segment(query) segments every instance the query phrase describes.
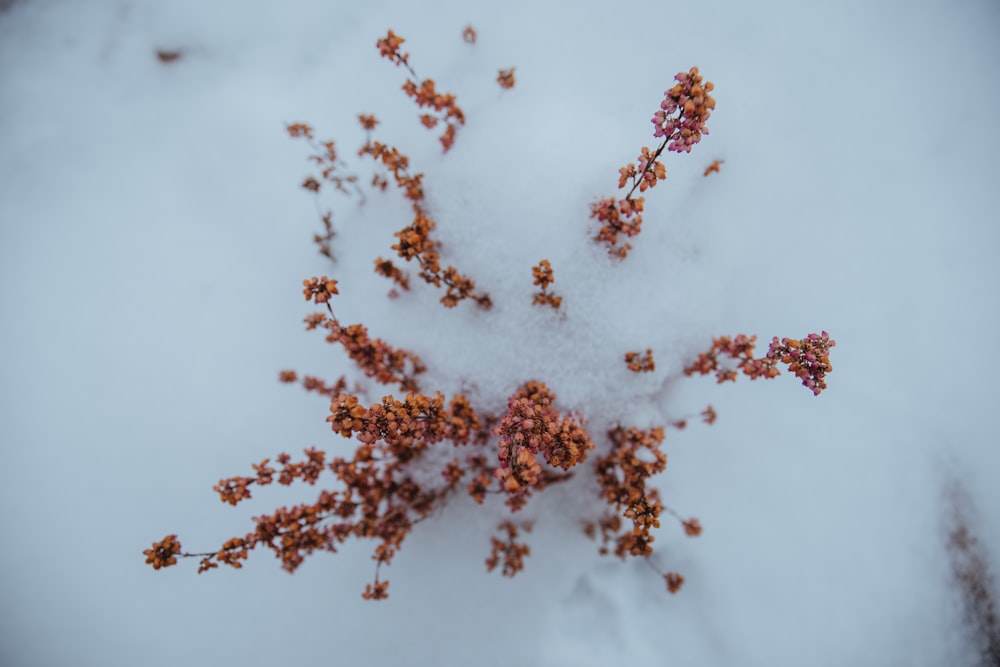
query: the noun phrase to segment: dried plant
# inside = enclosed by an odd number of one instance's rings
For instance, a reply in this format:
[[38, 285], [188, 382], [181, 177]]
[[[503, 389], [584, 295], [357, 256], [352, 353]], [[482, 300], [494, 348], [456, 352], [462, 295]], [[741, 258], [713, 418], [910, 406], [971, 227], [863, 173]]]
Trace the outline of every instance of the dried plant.
[[653, 118], [654, 138], [662, 138], [662, 142], [655, 151], [643, 146], [636, 163], [630, 163], [619, 169], [619, 189], [629, 188], [623, 199], [608, 197], [591, 204], [591, 216], [603, 224], [594, 240], [607, 245], [609, 255], [623, 260], [632, 248], [630, 243], [620, 240], [622, 236], [629, 238], [638, 235], [641, 230], [645, 198], [633, 196], [638, 188], [640, 193], [656, 186], [658, 182], [666, 178], [666, 168], [659, 159], [664, 150], [687, 154], [708, 130], [706, 124], [715, 106], [715, 99], [709, 94], [714, 88], [712, 83], [704, 81], [695, 66], [688, 73], [680, 72], [675, 77], [677, 84], [665, 92], [665, 96]]
[[[491, 495], [502, 498], [511, 515], [522, 511], [533, 497], [583, 471], [594, 479], [599, 493], [583, 531], [598, 542], [600, 553], [645, 559], [661, 576], [671, 594], [685, 583], [681, 573], [660, 571], [651, 560], [656, 532], [664, 515], [672, 517], [689, 538], [702, 534], [702, 523], [665, 505], [652, 479], [666, 470], [665, 426], [642, 429], [618, 424], [595, 438], [588, 430], [585, 415], [560, 408], [556, 395], [542, 380], [528, 379], [499, 406], [475, 406], [468, 395], [424, 391], [421, 386], [426, 367], [419, 355], [370, 336], [363, 324], [341, 325], [332, 306], [340, 291], [337, 279], [314, 276], [302, 282], [304, 299], [325, 309], [305, 316], [306, 329], [323, 331], [327, 342], [340, 346], [365, 379], [397, 390], [372, 403], [364, 401], [357, 386], [350, 392], [346, 375], [331, 383], [310, 375], [301, 376], [302, 388], [329, 399], [328, 423], [333, 433], [354, 441], [354, 450], [338, 456], [310, 446], [298, 458], [284, 452], [251, 465], [252, 474], [221, 479], [213, 488], [224, 503], [237, 506], [265, 485], [324, 484], [314, 500], [254, 517], [252, 530], [224, 541], [216, 551], [185, 553], [176, 534], [168, 535], [144, 551], [147, 563], [157, 570], [177, 564], [179, 558], [200, 558], [199, 573], [224, 565], [237, 568], [259, 547], [271, 550], [286, 571], [294, 572], [308, 556], [318, 551], [333, 552], [346, 540], [373, 540], [374, 577], [363, 589], [365, 599], [387, 599], [389, 582], [381, 577], [381, 567], [390, 563], [411, 531], [455, 496], [466, 494], [480, 505]], [[638, 234], [645, 198], [632, 196], [653, 187], [667, 175], [659, 158], [664, 151], [689, 152], [707, 131], [705, 123], [715, 105], [709, 84], [694, 69], [678, 75], [653, 118], [654, 136], [663, 140], [655, 151], [644, 146], [638, 160], [620, 169], [619, 189], [630, 186], [623, 199], [605, 198], [591, 207], [592, 215], [604, 224], [597, 236], [612, 256], [624, 258], [631, 246], [620, 239]], [[425, 203], [424, 174], [413, 170], [409, 158], [397, 148], [372, 138], [380, 122], [371, 113], [357, 116], [367, 138], [357, 157], [370, 159], [376, 168], [369, 186], [378, 193], [393, 184], [414, 212], [410, 224], [395, 233], [395, 255], [419, 266], [418, 277], [446, 293], [439, 300], [450, 309], [468, 298], [486, 312], [493, 301], [453, 266], [441, 267], [439, 242], [432, 236], [436, 226]], [[815, 395], [825, 389], [833, 340], [824, 332], [798, 340], [774, 338], [765, 357], [753, 358], [755, 336], [718, 337], [684, 372], [688, 375], [715, 373], [719, 382], [734, 379], [740, 372], [754, 379], [778, 376], [778, 364], [786, 365]], [[438, 93], [432, 80], [418, 78], [407, 53], [399, 52], [404, 40], [391, 31], [376, 44], [382, 56], [411, 73], [402, 89], [424, 110], [420, 121], [428, 128], [446, 124], [440, 140], [447, 153], [466, 118], [452, 95]], [[315, 194], [327, 187], [365, 202], [361, 178], [343, 160], [333, 141], [318, 142], [310, 125], [295, 122], [285, 127], [291, 137], [304, 140], [313, 151], [309, 158], [319, 172], [306, 178], [301, 187]], [[531, 519], [501, 521], [485, 563], [509, 577], [522, 570], [530, 549], [523, 539], [533, 525]], [[555, 279], [551, 263], [546, 258], [532, 268], [536, 291], [531, 302], [559, 309], [563, 298], [549, 290]], [[405, 292], [411, 288], [409, 275], [388, 259], [374, 258], [374, 270]], [[324, 255], [334, 258], [332, 213], [318, 208], [325, 231], [314, 239]], [[652, 349], [625, 353], [627, 368], [637, 373], [655, 371]], [[668, 424], [679, 431], [698, 415], [708, 425], [717, 419], [716, 411], [711, 407]], [[501, 70], [498, 80], [505, 89], [514, 85], [513, 70]], [[286, 369], [278, 375], [282, 383], [299, 383], [298, 372]], [[464, 42], [474, 44], [478, 33], [469, 26], [463, 33]]]

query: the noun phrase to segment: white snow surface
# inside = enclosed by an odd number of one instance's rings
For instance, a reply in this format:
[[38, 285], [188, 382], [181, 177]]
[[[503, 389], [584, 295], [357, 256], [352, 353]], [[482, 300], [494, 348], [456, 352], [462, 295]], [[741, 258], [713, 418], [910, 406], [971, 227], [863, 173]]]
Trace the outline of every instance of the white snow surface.
[[[948, 484], [957, 480], [976, 507], [974, 527], [996, 570], [1000, 562], [1000, 462], [993, 358], [982, 350], [998, 327], [998, 203], [1000, 7], [988, 0], [885, 2], [423, 2], [15, 0], [0, 10], [0, 481], [0, 663], [5, 665], [332, 664], [407, 665], [973, 665], [945, 552]], [[236, 510], [220, 503], [211, 485], [281, 451], [349, 451], [350, 442], [328, 431], [326, 401], [276, 381], [281, 368], [334, 378], [355, 371], [344, 353], [302, 327], [301, 279], [324, 273], [341, 281], [336, 314], [425, 359], [424, 389], [468, 393], [482, 409], [501, 410], [513, 389], [530, 378], [548, 382], [563, 410], [583, 413], [596, 440], [614, 423], [647, 427], [695, 415], [690, 427], [667, 435], [668, 468], [658, 481], [666, 505], [702, 520], [705, 534], [692, 540], [667, 516], [657, 534], [655, 563], [687, 578], [674, 597], [646, 564], [599, 556], [578, 525], [602, 506], [586, 476], [534, 497], [524, 514], [537, 520], [525, 571], [510, 580], [484, 570], [489, 538], [504, 508], [460, 499], [414, 531], [389, 569], [390, 600], [372, 604], [359, 597], [374, 568], [367, 542], [312, 557], [291, 577], [263, 550], [242, 569], [195, 575], [195, 560], [155, 573], [140, 552], [167, 533], [178, 533], [186, 551], [211, 550], [278, 505], [314, 499], [315, 487], [263, 488]], [[422, 283], [395, 301], [370, 267], [410, 218], [399, 193], [370, 194], [367, 205], [324, 195], [338, 229], [333, 265], [310, 242], [319, 225], [312, 197], [298, 186], [309, 171], [306, 145], [287, 138], [284, 123], [308, 122], [365, 176], [372, 165], [352, 155], [363, 141], [356, 113], [378, 115], [377, 138], [399, 147], [422, 173], [443, 256], [492, 294], [494, 310], [440, 307], [439, 292]], [[646, 221], [626, 262], [613, 262], [594, 242], [588, 204], [616, 192], [618, 170], [654, 141], [650, 119], [676, 73], [695, 66], [716, 86], [711, 132], [689, 155], [665, 154], [668, 179], [646, 194]], [[837, 340], [829, 389], [816, 398], [793, 377], [732, 384], [683, 377], [681, 369], [718, 334], [801, 337], [823, 328]], [[379, 57], [374, 43], [390, 28], [404, 37], [417, 73], [456, 95], [469, 120], [448, 155], [417, 121], [417, 108], [399, 91], [406, 73]], [[564, 305], [559, 313], [531, 305], [531, 266], [549, 258]], [[658, 369], [638, 376], [624, 368], [624, 351], [653, 348]], [[517, 85], [503, 92], [495, 73], [515, 65]], [[720, 415], [710, 428], [695, 417], [710, 402]], [[169, 65], [154, 57], [159, 49], [183, 53]], [[468, 23], [479, 32], [475, 46], [460, 39]], [[722, 171], [705, 179], [701, 171], [718, 158]], [[368, 401], [392, 390], [368, 384]]]

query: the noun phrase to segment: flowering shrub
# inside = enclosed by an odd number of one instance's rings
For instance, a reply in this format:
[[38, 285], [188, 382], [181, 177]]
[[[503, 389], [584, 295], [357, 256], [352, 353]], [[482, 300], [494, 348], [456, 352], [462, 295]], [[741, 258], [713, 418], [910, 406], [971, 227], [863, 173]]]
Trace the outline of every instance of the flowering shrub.
[[[373, 337], [361, 323], [343, 325], [334, 314], [334, 300], [340, 293], [338, 281], [323, 275], [302, 281], [304, 299], [324, 309], [305, 316], [305, 329], [325, 331], [325, 341], [340, 346], [368, 380], [399, 390], [367, 404], [343, 375], [334, 383], [303, 375], [302, 386], [329, 399], [328, 422], [333, 433], [355, 442], [353, 451], [340, 457], [309, 447], [298, 458], [284, 452], [251, 465], [252, 474], [221, 479], [213, 488], [225, 504], [238, 505], [263, 486], [324, 483], [318, 499], [255, 517], [252, 530], [224, 541], [219, 549], [201, 553], [184, 552], [175, 533], [145, 549], [146, 562], [156, 569], [175, 565], [179, 558], [200, 558], [199, 573], [225, 565], [239, 569], [250, 552], [262, 547], [272, 551], [286, 571], [293, 572], [315, 551], [333, 552], [348, 539], [372, 539], [376, 572], [361, 594], [368, 600], [388, 598], [388, 583], [381, 575], [414, 527], [456, 496], [465, 494], [482, 506], [490, 495], [502, 498], [511, 517], [500, 522], [485, 563], [487, 568], [514, 577], [531, 551], [523, 538], [535, 527], [532, 519], [514, 519], [536, 495], [579, 474], [590, 476], [598, 491], [591, 516], [582, 527], [603, 554], [646, 559], [653, 567], [655, 533], [665, 515], [677, 521], [686, 536], [697, 537], [703, 530], [701, 522], [665, 506], [652, 478], [666, 470], [665, 426], [643, 429], [616, 424], [600, 435], [588, 432], [586, 416], [560, 407], [557, 396], [542, 380], [528, 378], [507, 398], [506, 406], [477, 406], [463, 393], [447, 396], [420, 387], [426, 367], [418, 354]], [[705, 124], [715, 106], [712, 88], [694, 68], [678, 74], [652, 119], [658, 149], [643, 147], [637, 162], [620, 169], [619, 189], [630, 188], [622, 199], [607, 198], [591, 205], [591, 215], [603, 225], [595, 238], [612, 256], [623, 260], [631, 246], [620, 239], [638, 234], [645, 198], [635, 197], [667, 177], [659, 158], [665, 150], [686, 154], [708, 131]], [[406, 154], [371, 137], [380, 122], [371, 114], [357, 116], [367, 139], [356, 155], [375, 164], [370, 189], [385, 192], [392, 183], [412, 208], [412, 222], [397, 232], [392, 250], [405, 262], [416, 262], [421, 280], [445, 292], [439, 301], [450, 309], [469, 299], [486, 312], [493, 301], [454, 266], [440, 266], [440, 243], [432, 236], [436, 226], [425, 203], [423, 173], [414, 171]], [[741, 372], [753, 379], [777, 377], [783, 364], [817, 395], [825, 388], [833, 342], [825, 332], [798, 340], [774, 338], [764, 358], [753, 357], [755, 336], [720, 337], [683, 372], [688, 375], [715, 373], [719, 382], [733, 380]], [[404, 39], [390, 31], [375, 43], [381, 56], [410, 71], [402, 90], [424, 111], [420, 122], [429, 128], [445, 124], [440, 140], [447, 153], [466, 117], [452, 95], [438, 93], [433, 80], [418, 78], [407, 54], [399, 52]], [[319, 170], [301, 185], [313, 195], [328, 187], [365, 202], [361, 179], [341, 157], [333, 141], [317, 142], [310, 125], [298, 122], [285, 127], [291, 137], [304, 140], [313, 152], [308, 159]], [[551, 263], [546, 258], [532, 269], [535, 288], [532, 303], [559, 309], [563, 298], [549, 290], [555, 279]], [[375, 258], [374, 271], [392, 281], [394, 294], [411, 289], [409, 275], [388, 258]], [[325, 232], [313, 237], [323, 255], [334, 259], [332, 213], [318, 208]], [[653, 349], [626, 352], [625, 363], [635, 373], [654, 373]], [[676, 593], [686, 580], [678, 572], [659, 572], [669, 593]], [[498, 81], [506, 89], [514, 85], [513, 68], [501, 71]], [[299, 373], [287, 369], [278, 376], [285, 384], [299, 381]], [[478, 35], [470, 26], [461, 34], [466, 44], [475, 44]], [[700, 415], [710, 425], [718, 416], [710, 405]], [[687, 418], [668, 424], [679, 431], [687, 427]], [[719, 170], [717, 160], [705, 173]]]

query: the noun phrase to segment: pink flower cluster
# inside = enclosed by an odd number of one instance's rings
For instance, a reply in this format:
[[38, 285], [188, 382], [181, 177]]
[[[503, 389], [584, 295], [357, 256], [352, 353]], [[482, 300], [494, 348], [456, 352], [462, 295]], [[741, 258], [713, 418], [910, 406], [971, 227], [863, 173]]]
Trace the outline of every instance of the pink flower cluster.
[[705, 125], [715, 106], [715, 100], [709, 93], [715, 88], [711, 82], [703, 83], [697, 67], [692, 67], [688, 73], [679, 73], [674, 77], [678, 83], [664, 93], [665, 97], [651, 121], [655, 126], [654, 137], [667, 137], [671, 141], [666, 149], [676, 152], [690, 152], [693, 145], [699, 142], [702, 135], [710, 133]]
[[664, 151], [690, 152], [692, 146], [700, 141], [701, 135], [709, 133], [705, 124], [715, 106], [715, 100], [708, 94], [714, 87], [711, 82], [703, 82], [696, 66], [687, 73], [678, 73], [674, 78], [679, 82], [665, 93], [665, 98], [653, 118], [655, 138], [663, 138], [656, 151], [644, 146], [636, 162], [619, 169], [619, 189], [626, 188], [631, 180], [631, 186], [623, 199], [608, 197], [591, 204], [590, 217], [598, 220], [603, 225], [593, 240], [606, 244], [610, 256], [624, 260], [632, 246], [627, 242], [620, 242], [620, 235], [630, 239], [641, 231], [644, 197], [632, 198], [636, 190], [644, 192], [666, 178], [666, 168], [658, 159]]
[[798, 340], [784, 338], [779, 342], [778, 337], [773, 338], [766, 357], [787, 364], [790, 371], [802, 380], [802, 384], [816, 395], [826, 388], [825, 375], [833, 370], [829, 358], [829, 351], [837, 342], [831, 339], [825, 330], [821, 334], [811, 333], [804, 339]]
[[499, 436], [499, 464], [494, 473], [504, 491], [509, 494], [508, 505], [515, 511], [523, 506], [532, 489], [541, 489], [553, 482], [563, 480], [564, 476], [544, 472], [536, 457], [540, 452], [551, 466], [567, 470], [586, 459], [588, 450], [594, 449], [594, 444], [580, 422], [573, 415], [562, 418], [552, 404], [556, 397], [544, 383], [529, 382], [517, 390], [508, 400], [508, 412], [493, 430], [494, 435]]

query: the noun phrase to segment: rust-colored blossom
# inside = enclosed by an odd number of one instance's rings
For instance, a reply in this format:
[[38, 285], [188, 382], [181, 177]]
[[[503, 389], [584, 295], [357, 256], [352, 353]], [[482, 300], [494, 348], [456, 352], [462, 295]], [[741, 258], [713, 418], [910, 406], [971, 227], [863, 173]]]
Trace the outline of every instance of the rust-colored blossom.
[[516, 68], [512, 67], [508, 69], [499, 69], [497, 80], [502, 89], [510, 89], [514, 87], [515, 83], [515, 77], [514, 72]]
[[314, 276], [311, 279], [303, 280], [303, 291], [306, 301], [312, 301], [318, 305], [323, 304], [327, 304], [333, 295], [339, 294], [337, 287], [337, 281], [326, 277], [318, 278]]
[[708, 405], [705, 410], [701, 413], [704, 422], [710, 425], [714, 423], [717, 418], [717, 414], [712, 405]]
[[517, 524], [512, 521], [502, 521], [498, 527], [503, 537], [491, 537], [492, 553], [486, 560], [487, 571], [492, 571], [498, 566], [502, 565], [502, 575], [512, 577], [524, 568], [524, 558], [530, 554], [530, 547], [526, 544], [517, 542], [521, 529], [525, 532], [531, 532], [533, 525], [530, 521], [521, 522]]
[[391, 29], [387, 31], [387, 36], [381, 39], [377, 40], [376, 44], [379, 50], [381, 56], [388, 59], [396, 65], [406, 64], [408, 61], [409, 54], [399, 54], [399, 48], [405, 41], [405, 39], [396, 35]]
[[685, 534], [691, 537], [696, 537], [701, 535], [703, 528], [699, 520], [695, 518], [692, 518], [681, 522], [684, 528]]
[[625, 354], [625, 361], [630, 371], [637, 373], [644, 372], [651, 372], [655, 370], [655, 363], [653, 357], [652, 350], [647, 348], [644, 354], [639, 352], [632, 351]]
[[554, 281], [554, 276], [550, 262], [544, 258], [539, 264], [532, 268], [534, 279], [534, 284], [541, 290], [533, 295], [533, 305], [547, 305], [555, 309], [559, 309], [563, 298], [546, 290]]
[[313, 139], [313, 128], [307, 124], [301, 123], [294, 123], [286, 126], [286, 129], [291, 137], [296, 138], [301, 136], [309, 139]]
[[[423, 173], [410, 173], [409, 159], [395, 148], [377, 141], [369, 141], [360, 151], [360, 155], [367, 155], [384, 166], [412, 205], [414, 217], [410, 225], [394, 234], [398, 241], [392, 248], [405, 261], [416, 261], [420, 266], [419, 277], [432, 286], [445, 288], [445, 294], [439, 301], [448, 308], [453, 307], [465, 299], [471, 299], [484, 310], [493, 306], [488, 294], [477, 293], [474, 281], [461, 273], [454, 266], [442, 267], [440, 262], [439, 245], [430, 235], [437, 225], [429, 216], [424, 208]], [[408, 277], [386, 260], [379, 258], [376, 262], [376, 272], [390, 278], [404, 290], [409, 288]]]
[[181, 551], [181, 547], [180, 543], [177, 539], [177, 534], [167, 535], [161, 542], [154, 542], [151, 548], [144, 550], [143, 554], [146, 556], [146, 564], [150, 564], [156, 570], [177, 564], [177, 556]]
[[[405, 40], [389, 30], [387, 36], [377, 41], [380, 54], [398, 66], [405, 66], [412, 78], [406, 80], [402, 87], [403, 91], [414, 100], [419, 108], [431, 108], [436, 115], [425, 113], [419, 115], [422, 124], [428, 128], [433, 128], [440, 122], [445, 125], [445, 129], [439, 139], [445, 153], [453, 146], [458, 127], [465, 124], [465, 116], [463, 110], [457, 105], [455, 95], [437, 91], [434, 79], [421, 79], [409, 62], [409, 53], [399, 53], [399, 47]], [[475, 41], [475, 30], [470, 33], [462, 33], [467, 42], [466, 34], [470, 34]]]

